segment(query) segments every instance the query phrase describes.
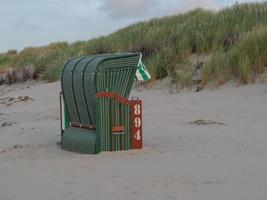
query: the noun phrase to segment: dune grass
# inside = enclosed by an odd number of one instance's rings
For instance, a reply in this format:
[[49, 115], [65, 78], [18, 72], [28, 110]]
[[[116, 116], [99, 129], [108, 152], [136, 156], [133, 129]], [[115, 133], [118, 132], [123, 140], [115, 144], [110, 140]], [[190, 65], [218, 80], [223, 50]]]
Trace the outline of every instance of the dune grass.
[[191, 54], [204, 55], [211, 55], [211, 59], [204, 64], [203, 82], [206, 83], [212, 79], [217, 81], [223, 83], [232, 78], [237, 78], [244, 84], [252, 80], [256, 74], [262, 73], [267, 65], [266, 55], [267, 41], [267, 2], [262, 3], [255, 3], [235, 5], [217, 12], [201, 9], [197, 9], [183, 14], [154, 19], [147, 21], [134, 24], [120, 30], [109, 35], [86, 41], [81, 41], [70, 44], [63, 42], [53, 43], [45, 47], [27, 48], [19, 52], [13, 50], [6, 53], [0, 54], [0, 73], [10, 68], [21, 69], [29, 66], [42, 75], [41, 78], [50, 81], [54, 81], [59, 79], [61, 70], [65, 62], [72, 57], [104, 53], [125, 52], [141, 52], [145, 62], [154, 80], [163, 78], [170, 75], [172, 82], [182, 87], [188, 86], [192, 84], [190, 79], [194, 68], [190, 60]]

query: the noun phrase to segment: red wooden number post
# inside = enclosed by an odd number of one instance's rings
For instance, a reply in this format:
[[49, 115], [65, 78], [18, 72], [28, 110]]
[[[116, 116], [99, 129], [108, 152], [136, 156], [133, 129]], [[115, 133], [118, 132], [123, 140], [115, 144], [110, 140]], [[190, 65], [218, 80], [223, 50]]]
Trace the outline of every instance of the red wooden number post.
[[142, 102], [139, 98], [136, 100], [130, 100], [131, 109], [132, 125], [132, 149], [141, 149], [142, 147]]

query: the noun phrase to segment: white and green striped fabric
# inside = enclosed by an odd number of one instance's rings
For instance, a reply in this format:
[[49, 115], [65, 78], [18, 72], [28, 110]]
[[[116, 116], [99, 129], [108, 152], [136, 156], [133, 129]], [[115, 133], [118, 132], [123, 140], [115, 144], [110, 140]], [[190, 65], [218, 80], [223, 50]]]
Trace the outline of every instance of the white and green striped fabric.
[[136, 76], [137, 80], [143, 81], [147, 81], [151, 79], [151, 76], [145, 66], [142, 62], [142, 55], [140, 55], [140, 58], [138, 64], [138, 68], [137, 68], [135, 76]]

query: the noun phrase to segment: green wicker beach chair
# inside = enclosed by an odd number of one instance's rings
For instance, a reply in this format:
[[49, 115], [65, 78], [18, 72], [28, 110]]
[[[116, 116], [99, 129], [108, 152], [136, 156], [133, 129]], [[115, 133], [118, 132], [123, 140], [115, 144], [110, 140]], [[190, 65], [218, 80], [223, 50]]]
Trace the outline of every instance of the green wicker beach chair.
[[141, 99], [128, 100], [133, 83], [135, 75], [140, 59], [140, 53], [125, 53], [123, 54], [107, 54], [78, 58], [74, 58], [70, 60], [65, 64], [62, 72], [61, 81], [62, 92], [60, 97], [61, 113], [61, 141], [63, 149], [76, 152], [88, 154], [95, 154], [101, 151], [110, 151], [125, 150], [133, 148], [142, 148], [142, 124]]

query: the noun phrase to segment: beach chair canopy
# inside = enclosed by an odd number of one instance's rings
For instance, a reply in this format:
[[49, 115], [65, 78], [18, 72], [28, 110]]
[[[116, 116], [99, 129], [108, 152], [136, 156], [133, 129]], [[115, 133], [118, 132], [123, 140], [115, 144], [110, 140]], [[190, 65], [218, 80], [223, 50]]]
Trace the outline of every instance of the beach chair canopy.
[[96, 94], [100, 92], [115, 92], [124, 97], [128, 98], [132, 86], [140, 55], [139, 53], [127, 53], [125, 54], [111, 54], [92, 56], [72, 59], [66, 63], [63, 69], [61, 79], [63, 96], [65, 101], [66, 108], [71, 122], [75, 122], [83, 124], [94, 125], [96, 124]]

